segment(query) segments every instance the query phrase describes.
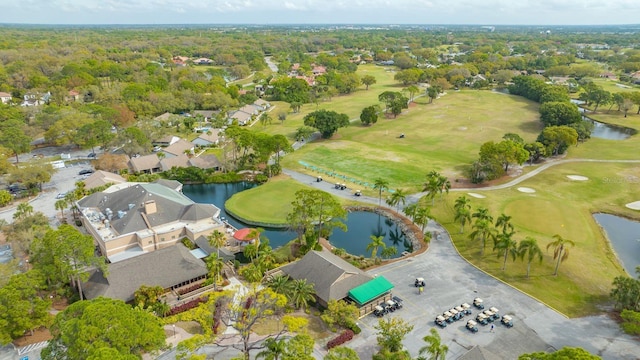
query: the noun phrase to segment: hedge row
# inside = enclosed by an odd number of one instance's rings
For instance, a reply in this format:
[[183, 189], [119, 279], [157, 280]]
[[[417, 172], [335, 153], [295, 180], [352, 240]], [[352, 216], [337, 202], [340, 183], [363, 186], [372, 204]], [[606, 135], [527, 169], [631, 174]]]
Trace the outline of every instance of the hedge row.
[[327, 343], [327, 349], [331, 349], [333, 348], [341, 345], [354, 338], [354, 334], [353, 330], [347, 329], [338, 336]]

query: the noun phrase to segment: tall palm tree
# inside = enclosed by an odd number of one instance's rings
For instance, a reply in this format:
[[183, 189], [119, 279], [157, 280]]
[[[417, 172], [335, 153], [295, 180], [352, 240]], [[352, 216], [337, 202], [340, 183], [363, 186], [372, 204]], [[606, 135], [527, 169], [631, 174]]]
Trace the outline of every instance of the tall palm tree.
[[454, 220], [460, 222], [461, 227], [460, 228], [460, 233], [464, 233], [464, 226], [471, 221], [471, 215], [470, 208], [468, 207], [459, 207], [455, 209], [455, 216]]
[[64, 219], [64, 210], [68, 205], [67, 201], [64, 199], [60, 199], [56, 201], [54, 205], [56, 210], [60, 210], [61, 212], [61, 218]]
[[381, 252], [381, 256], [388, 259], [397, 254], [398, 250], [397, 247], [393, 246], [392, 246], [384, 248]]
[[387, 201], [387, 202], [390, 206], [395, 207], [399, 212], [399, 205], [401, 204], [404, 206], [406, 203], [406, 195], [405, 191], [401, 189], [398, 189], [390, 195]]
[[472, 215], [472, 217], [481, 220], [487, 220], [491, 225], [493, 222], [493, 217], [489, 214], [489, 210], [487, 208], [481, 207], [480, 206]]
[[315, 290], [313, 285], [308, 283], [306, 279], [298, 279], [293, 281], [290, 290], [290, 296], [289, 300], [296, 308], [301, 309], [299, 308], [306, 309], [309, 303], [315, 301]]
[[432, 206], [434, 205], [435, 199], [436, 194], [440, 191], [441, 187], [437, 177], [428, 176], [427, 180], [424, 184], [423, 187], [423, 191], [424, 191], [428, 192], [427, 196], [432, 200]]
[[372, 241], [367, 245], [366, 250], [372, 252], [372, 256], [371, 257], [372, 259], [376, 258], [377, 252], [379, 248], [386, 248], [386, 244], [384, 242], [384, 237], [382, 236], [377, 236], [371, 235], [370, 238]]
[[506, 214], [502, 213], [496, 220], [495, 226], [498, 228], [501, 228], [502, 233], [511, 233], [514, 231], [514, 227], [511, 223], [511, 216], [507, 216]]
[[217, 256], [220, 257], [220, 248], [224, 246], [226, 243], [226, 235], [218, 230], [214, 230], [207, 238], [209, 245], [216, 248], [217, 252]]
[[224, 265], [224, 260], [216, 254], [211, 254], [204, 259], [210, 274], [213, 274], [214, 280], [214, 289], [217, 290], [217, 286], [219, 277], [221, 272]]
[[403, 210], [406, 215], [407, 216], [413, 220], [415, 219], [415, 215], [418, 208], [418, 204], [417, 206], [416, 202], [405, 207]]
[[450, 189], [451, 189], [451, 184], [447, 177], [442, 175], [438, 175], [437, 180], [439, 188], [438, 191], [440, 194], [441, 199], [444, 191], [448, 194]]
[[487, 240], [495, 238], [496, 232], [490, 221], [486, 219], [482, 219], [478, 218], [472, 226], [473, 231], [469, 235], [470, 240], [476, 240], [480, 241], [482, 245], [480, 255], [483, 255]]
[[461, 208], [466, 208], [470, 210], [471, 208], [470, 199], [464, 195], [459, 197], [455, 200], [454, 207], [454, 209], [457, 210]]
[[27, 217], [33, 214], [34, 208], [33, 210], [33, 206], [26, 202], [22, 203], [20, 203], [17, 207], [15, 212], [13, 215], [13, 219], [22, 219]]
[[556, 234], [552, 237], [557, 240], [552, 242], [547, 245], [547, 251], [550, 247], [554, 247], [554, 254], [553, 258], [558, 260], [555, 267], [554, 276], [557, 276], [560, 263], [565, 261], [569, 256], [568, 246], [575, 246], [575, 242], [571, 240], [564, 238], [558, 234]]
[[421, 231], [424, 233], [425, 228], [428, 223], [428, 222], [431, 217], [430, 210], [431, 209], [425, 206], [422, 206], [417, 209], [415, 214], [414, 221], [417, 225], [421, 226]]
[[506, 262], [509, 255], [511, 255], [512, 259], [516, 261], [518, 244], [512, 237], [515, 232], [505, 233], [504, 232], [497, 235], [494, 245], [494, 250], [498, 250], [498, 257], [503, 257], [503, 264], [502, 271], [506, 270]]
[[533, 260], [537, 259], [541, 263], [543, 259], [543, 255], [542, 251], [538, 245], [536, 239], [531, 237], [527, 237], [521, 241], [518, 247], [518, 255], [523, 261], [526, 256], [527, 262], [527, 278], [529, 278], [530, 272], [530, 267]]
[[428, 360], [445, 360], [446, 355], [449, 349], [447, 345], [443, 344], [442, 343], [440, 336], [438, 332], [435, 328], [430, 328], [430, 335], [426, 335], [423, 339], [427, 344], [427, 346], [422, 347], [419, 351], [420, 356], [425, 353], [429, 354]]
[[279, 360], [282, 355], [286, 352], [286, 339], [281, 339], [277, 340], [273, 338], [268, 338], [264, 341], [265, 349], [256, 355], [256, 359], [264, 358], [266, 360]]
[[257, 256], [258, 252], [258, 246], [255, 244], [249, 244], [245, 246], [244, 245], [243, 254], [252, 261]]
[[381, 178], [377, 178], [374, 182], [374, 189], [378, 189], [379, 193], [379, 205], [380, 207], [381, 203], [382, 192], [388, 189], [389, 184], [388, 181], [385, 180]]

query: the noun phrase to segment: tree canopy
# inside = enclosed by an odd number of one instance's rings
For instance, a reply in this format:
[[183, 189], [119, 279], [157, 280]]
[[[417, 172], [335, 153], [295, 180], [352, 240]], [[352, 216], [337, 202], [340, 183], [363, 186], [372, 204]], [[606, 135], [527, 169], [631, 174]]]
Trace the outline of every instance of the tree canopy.
[[349, 117], [345, 114], [340, 114], [334, 111], [326, 110], [318, 110], [307, 114], [304, 118], [304, 125], [317, 129], [325, 139], [331, 138], [341, 127], [347, 127], [349, 124]]

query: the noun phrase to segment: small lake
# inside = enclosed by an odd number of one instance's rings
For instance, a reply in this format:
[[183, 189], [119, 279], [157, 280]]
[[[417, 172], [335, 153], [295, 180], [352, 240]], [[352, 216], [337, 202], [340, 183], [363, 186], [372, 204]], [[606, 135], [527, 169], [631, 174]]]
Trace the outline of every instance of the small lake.
[[[387, 246], [396, 246], [398, 250], [393, 258], [398, 257], [405, 251], [412, 252], [412, 245], [395, 223], [383, 216], [371, 212], [357, 211], [349, 213], [345, 223], [348, 229], [347, 233], [335, 228], [329, 240], [334, 247], [343, 248], [352, 255], [370, 256], [372, 254], [365, 248], [369, 244], [371, 235], [379, 236], [384, 235]], [[257, 186], [252, 183], [240, 183], [212, 184], [184, 185], [183, 193], [192, 200], [199, 203], [210, 203], [221, 209], [220, 217], [225, 217], [230, 224], [237, 228], [252, 227], [243, 223], [228, 215], [224, 209], [225, 202], [234, 194]], [[270, 244], [274, 249], [293, 240], [297, 236], [294, 232], [281, 229], [265, 228], [263, 235], [269, 239]], [[377, 255], [380, 256], [380, 248]]]
[[634, 221], [621, 217], [613, 215], [601, 213], [597, 213], [593, 215], [596, 221], [605, 231], [606, 235], [623, 267], [632, 277], [636, 278], [635, 267], [640, 265], [640, 222]]
[[579, 106], [585, 103], [584, 101], [573, 99], [572, 98], [571, 102], [577, 105], [579, 110], [582, 115], [583, 120], [591, 122], [594, 126], [590, 137], [611, 140], [624, 140], [635, 134], [636, 130], [630, 128], [602, 123], [592, 119], [585, 115], [586, 109]]

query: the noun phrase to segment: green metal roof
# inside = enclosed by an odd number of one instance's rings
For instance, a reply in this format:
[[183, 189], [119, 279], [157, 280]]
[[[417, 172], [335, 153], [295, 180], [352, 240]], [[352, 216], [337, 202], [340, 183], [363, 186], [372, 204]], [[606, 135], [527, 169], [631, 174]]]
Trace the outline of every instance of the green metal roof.
[[372, 280], [357, 287], [349, 291], [349, 297], [355, 301], [360, 305], [363, 305], [380, 296], [390, 291], [394, 287], [387, 279], [382, 276], [378, 276]]

